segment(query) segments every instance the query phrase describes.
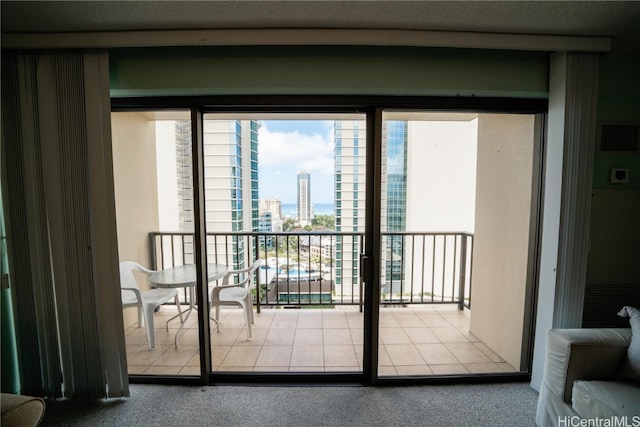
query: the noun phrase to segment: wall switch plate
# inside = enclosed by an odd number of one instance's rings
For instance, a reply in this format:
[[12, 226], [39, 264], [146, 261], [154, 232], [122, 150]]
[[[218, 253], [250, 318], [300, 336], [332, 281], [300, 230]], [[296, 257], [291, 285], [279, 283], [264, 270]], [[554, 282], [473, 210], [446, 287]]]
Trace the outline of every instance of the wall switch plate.
[[611, 169], [610, 172], [610, 183], [615, 184], [629, 183], [629, 176], [628, 169]]

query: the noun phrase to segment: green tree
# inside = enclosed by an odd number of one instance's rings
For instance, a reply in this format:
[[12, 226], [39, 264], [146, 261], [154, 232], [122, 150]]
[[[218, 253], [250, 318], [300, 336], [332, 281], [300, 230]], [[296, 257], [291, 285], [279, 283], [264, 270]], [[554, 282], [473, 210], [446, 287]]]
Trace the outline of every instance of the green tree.
[[296, 225], [296, 223], [295, 219], [291, 218], [286, 218], [283, 223], [282, 230], [285, 232], [290, 231], [294, 229]]
[[334, 215], [315, 215], [312, 221], [312, 226], [318, 228], [322, 228], [330, 230], [334, 230], [335, 224]]

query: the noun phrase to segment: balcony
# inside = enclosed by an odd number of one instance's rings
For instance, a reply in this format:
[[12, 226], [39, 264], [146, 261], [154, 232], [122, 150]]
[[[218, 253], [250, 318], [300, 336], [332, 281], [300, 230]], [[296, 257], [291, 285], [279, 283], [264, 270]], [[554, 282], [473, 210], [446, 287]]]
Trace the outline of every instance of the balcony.
[[[303, 310], [266, 308], [256, 315], [252, 340], [247, 342], [240, 309], [222, 309], [222, 325], [219, 333], [211, 328], [213, 372], [231, 371], [238, 372], [330, 372], [362, 370], [362, 339], [363, 315], [358, 308], [342, 306], [330, 309], [316, 308]], [[432, 375], [516, 372], [518, 371], [469, 332], [470, 310], [459, 311], [456, 305], [440, 305], [425, 304], [402, 307], [381, 307], [380, 319], [379, 376]], [[195, 318], [190, 318], [177, 350], [172, 343], [178, 326], [173, 324], [167, 333], [162, 323], [175, 313], [175, 307], [165, 305], [157, 315], [156, 348], [149, 352], [143, 328], [129, 327], [126, 332], [129, 373], [133, 375], [199, 375], [198, 331]]]
[[[232, 268], [241, 268], [257, 257], [263, 260], [254, 295], [255, 321], [252, 340], [247, 342], [242, 310], [222, 307], [220, 333], [211, 325], [213, 371], [254, 372], [329, 372], [362, 370], [364, 286], [359, 273], [359, 254], [363, 247], [364, 237], [361, 233], [308, 233], [211, 233], [207, 235], [208, 262], [223, 263]], [[382, 243], [385, 250], [381, 271], [379, 343], [379, 376], [468, 374], [518, 371], [470, 332], [471, 259], [473, 236], [465, 233], [382, 233]], [[167, 304], [156, 314], [156, 349], [148, 351], [144, 329], [131, 326], [126, 330], [129, 373], [147, 375], [199, 375], [198, 333], [196, 315], [190, 318], [181, 332], [178, 349], [173, 345], [179, 322], [170, 322], [168, 332], [164, 327], [165, 321], [177, 313], [176, 306]], [[154, 233], [149, 233], [149, 250], [156, 269], [193, 263], [193, 235], [189, 233]], [[189, 303], [186, 290], [180, 300]]]

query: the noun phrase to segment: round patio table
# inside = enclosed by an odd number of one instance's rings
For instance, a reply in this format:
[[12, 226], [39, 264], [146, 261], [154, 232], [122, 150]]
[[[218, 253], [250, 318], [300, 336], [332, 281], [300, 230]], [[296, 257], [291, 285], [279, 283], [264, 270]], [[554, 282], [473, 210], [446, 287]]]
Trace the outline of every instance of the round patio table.
[[[168, 331], [168, 324], [177, 317], [181, 317], [181, 324], [175, 336], [175, 346], [177, 349], [179, 335], [191, 313], [195, 308], [195, 289], [197, 282], [196, 266], [192, 264], [171, 267], [152, 273], [149, 277], [149, 281], [154, 287], [163, 288], [188, 288], [189, 292], [189, 309], [185, 312], [186, 316], [183, 318], [181, 313], [167, 320], [166, 325]], [[223, 278], [229, 269], [226, 265], [213, 263], [207, 263], [207, 272], [208, 282], [214, 281]]]

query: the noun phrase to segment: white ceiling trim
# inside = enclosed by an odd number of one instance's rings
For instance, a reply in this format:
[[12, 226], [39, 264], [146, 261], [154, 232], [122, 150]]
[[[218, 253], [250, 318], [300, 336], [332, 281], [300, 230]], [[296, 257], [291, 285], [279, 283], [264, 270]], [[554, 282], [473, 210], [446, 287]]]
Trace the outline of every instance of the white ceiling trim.
[[2, 35], [2, 48], [15, 49], [92, 48], [186, 46], [295, 45], [299, 46], [312, 45], [344, 46], [348, 45], [363, 46], [399, 46], [498, 49], [542, 51], [605, 52], [611, 51], [611, 39], [607, 37], [588, 37], [487, 33], [434, 31], [373, 29], [222, 29], [218, 30], [185, 30], [62, 33], [6, 33]]

